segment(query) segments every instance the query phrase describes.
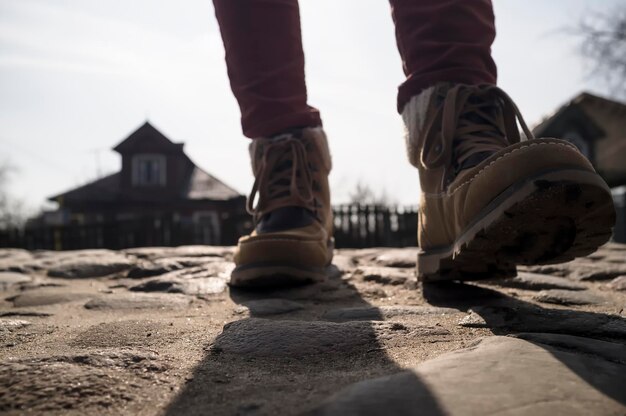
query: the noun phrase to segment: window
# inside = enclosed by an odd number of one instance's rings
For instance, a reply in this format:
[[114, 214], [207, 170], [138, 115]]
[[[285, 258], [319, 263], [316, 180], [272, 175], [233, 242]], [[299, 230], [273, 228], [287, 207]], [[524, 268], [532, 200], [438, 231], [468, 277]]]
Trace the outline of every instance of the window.
[[132, 163], [132, 184], [135, 186], [166, 186], [166, 159], [164, 155], [152, 154], [141, 154], [133, 156]]

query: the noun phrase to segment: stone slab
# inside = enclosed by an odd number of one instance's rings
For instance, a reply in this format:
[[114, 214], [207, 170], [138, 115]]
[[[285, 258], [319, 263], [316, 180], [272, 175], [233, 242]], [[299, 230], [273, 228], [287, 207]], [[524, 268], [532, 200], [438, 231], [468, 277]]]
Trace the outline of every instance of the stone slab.
[[31, 281], [33, 279], [29, 275], [13, 272], [0, 272], [0, 291], [5, 291], [14, 286], [21, 283], [26, 283]]
[[145, 309], [177, 309], [186, 308], [191, 302], [191, 298], [183, 295], [167, 294], [128, 293], [117, 293], [113, 294], [103, 295], [92, 299], [83, 306], [87, 309], [94, 310], [122, 310]]
[[354, 272], [354, 276], [360, 278], [364, 281], [369, 281], [387, 285], [402, 285], [410, 279], [415, 277], [415, 271], [412, 269], [407, 269], [392, 267], [368, 267], [360, 266]]
[[411, 328], [397, 323], [363, 322], [336, 323], [321, 321], [282, 321], [257, 318], [248, 318], [227, 324], [222, 332], [216, 339], [211, 348], [213, 353], [226, 353], [256, 357], [285, 358], [324, 354], [330, 357], [365, 353], [371, 350], [380, 349], [382, 341], [397, 336], [411, 336], [446, 335], [450, 333], [442, 328], [425, 326]]
[[606, 299], [601, 296], [592, 293], [588, 291], [576, 291], [556, 289], [550, 289], [548, 290], [543, 290], [533, 297], [534, 299], [540, 302], [547, 303], [565, 305], [597, 305], [606, 302]]
[[[581, 353], [578, 349], [580, 343], [592, 345], [590, 348], [603, 349], [605, 345], [595, 346], [596, 341], [588, 339], [574, 344], [572, 349], [564, 349], [529, 341], [507, 337], [488, 337], [469, 348], [445, 354], [425, 362], [410, 370], [390, 376], [357, 383], [336, 394], [323, 405], [308, 414], [319, 416], [360, 415], [364, 416], [390, 414], [398, 416], [437, 415], [499, 415], [503, 416], [526, 415], [616, 415], [626, 413], [626, 366], [600, 356]], [[620, 353], [621, 360], [626, 359], [624, 354]], [[562, 340], [561, 344], [567, 344], [567, 340]]]
[[15, 307], [31, 307], [51, 305], [55, 304], [71, 302], [88, 299], [94, 296], [94, 294], [85, 292], [73, 292], [53, 291], [38, 289], [29, 291], [7, 298], [7, 300], [11, 301]]
[[266, 316], [283, 314], [303, 309], [304, 307], [302, 303], [284, 299], [268, 298], [270, 299], [262, 299], [246, 301], [244, 305], [238, 306], [234, 311], [239, 314], [247, 313], [252, 316]]
[[385, 252], [376, 256], [375, 261], [378, 265], [389, 267], [410, 268], [415, 267], [417, 259], [417, 248], [404, 248], [402, 249], [397, 249], [385, 250]]
[[342, 308], [336, 309], [328, 311], [323, 315], [323, 319], [340, 322], [345, 321], [372, 320], [386, 320], [397, 317], [428, 315], [440, 315], [460, 313], [460, 311], [452, 308], [448, 308], [428, 306], [404, 306], [401, 305], [397, 306], [363, 307]]
[[528, 290], [564, 289], [569, 290], [584, 290], [588, 288], [584, 284], [572, 281], [561, 277], [535, 273], [522, 272], [518, 272], [518, 276], [510, 279], [505, 279], [494, 281], [492, 283], [499, 286], [516, 288]]
[[626, 338], [626, 319], [617, 315], [560, 309], [547, 309], [529, 306], [519, 307], [493, 306], [477, 306], [470, 309], [469, 314], [460, 321], [459, 325], [466, 327], [472, 327], [498, 329], [504, 329], [522, 332], [539, 332], [560, 333], [576, 335], [590, 335], [622, 338]]

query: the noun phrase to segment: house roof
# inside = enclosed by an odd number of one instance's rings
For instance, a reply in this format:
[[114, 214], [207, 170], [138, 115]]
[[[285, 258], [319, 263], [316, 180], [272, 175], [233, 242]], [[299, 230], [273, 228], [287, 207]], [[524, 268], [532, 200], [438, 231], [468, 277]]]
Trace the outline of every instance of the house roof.
[[184, 196], [189, 199], [196, 200], [200, 199], [225, 200], [241, 196], [238, 192], [207, 172], [196, 166], [195, 166], [190, 176], [189, 188], [187, 190]]
[[593, 139], [604, 136], [605, 133], [595, 118], [584, 109], [590, 106], [597, 107], [609, 112], [614, 112], [626, 116], [626, 104], [613, 100], [586, 92], [582, 92], [571, 100], [567, 102], [560, 107], [552, 114], [546, 117], [532, 129], [535, 136], [549, 136], [554, 135], [551, 130], [558, 129], [563, 125], [578, 124], [580, 128], [585, 128], [586, 137]]
[[121, 142], [112, 149], [119, 153], [130, 153], [134, 151], [146, 151], [144, 150], [157, 151], [167, 153], [181, 153], [184, 145], [183, 143], [174, 143], [147, 121]]
[[[121, 191], [121, 172], [118, 172], [60, 194], [49, 197], [49, 201], [64, 202], [112, 202], [124, 199], [124, 195]], [[210, 200], [219, 201], [232, 199], [243, 196], [233, 188], [227, 185], [220, 180], [195, 165], [188, 178], [187, 186], [181, 188], [180, 199], [195, 200]]]
[[93, 203], [154, 200], [163, 201], [168, 199], [185, 200], [206, 200], [221, 201], [241, 197], [238, 192], [196, 165], [191, 160], [182, 150], [183, 143], [174, 143], [155, 128], [150, 123], [146, 122], [113, 149], [124, 155], [144, 152], [157, 153], [177, 153], [173, 160], [180, 161], [178, 167], [180, 174], [174, 184], [168, 186], [173, 191], [164, 195], [161, 191], [146, 194], [124, 186], [123, 181], [127, 181], [121, 171], [104, 177], [47, 199], [64, 203]]
[[48, 200], [56, 202], [77, 200], [84, 201], [102, 202], [113, 201], [117, 199], [121, 183], [121, 172], [117, 172], [94, 181], [54, 196], [49, 197]]

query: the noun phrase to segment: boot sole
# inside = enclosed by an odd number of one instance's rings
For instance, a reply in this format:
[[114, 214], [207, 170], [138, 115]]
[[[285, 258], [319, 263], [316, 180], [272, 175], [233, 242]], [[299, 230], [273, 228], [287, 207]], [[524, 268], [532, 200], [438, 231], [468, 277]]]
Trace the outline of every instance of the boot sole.
[[419, 281], [476, 280], [516, 276], [516, 265], [537, 265], [562, 263], [590, 254], [610, 239], [616, 216], [610, 189], [598, 174], [577, 170], [560, 170], [544, 173], [510, 186], [484, 209], [453, 244], [445, 248], [420, 250], [417, 259], [417, 272]]
[[327, 245], [328, 249], [328, 265], [321, 267], [314, 267], [292, 264], [284, 262], [272, 262], [252, 263], [238, 266], [232, 271], [229, 285], [236, 287], [246, 287], [250, 288], [259, 287], [280, 287], [293, 286], [324, 281], [327, 277], [327, 267], [331, 262], [334, 249], [334, 240], [330, 239]]

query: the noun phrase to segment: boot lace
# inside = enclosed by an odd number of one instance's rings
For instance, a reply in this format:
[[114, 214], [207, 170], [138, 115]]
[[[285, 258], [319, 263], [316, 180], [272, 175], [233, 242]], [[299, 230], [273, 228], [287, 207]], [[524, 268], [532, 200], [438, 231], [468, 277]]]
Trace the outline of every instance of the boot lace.
[[[257, 152], [260, 152], [259, 164], [255, 174], [255, 181], [247, 201], [247, 211], [252, 215], [258, 214], [285, 206], [301, 206], [315, 211], [315, 203], [313, 191], [313, 179], [310, 165], [308, 161], [306, 148], [303, 141], [294, 136], [289, 134], [267, 140]], [[253, 204], [258, 193], [258, 204]]]
[[456, 85], [447, 90], [442, 98], [443, 103], [432, 119], [426, 122], [425, 140], [419, 160], [423, 166], [430, 169], [445, 166], [447, 171], [453, 171], [455, 175], [461, 170], [476, 165], [490, 155], [510, 145], [522, 141], [517, 125], [519, 123], [527, 139], [534, 138], [515, 103], [504, 91], [493, 85]]

